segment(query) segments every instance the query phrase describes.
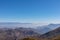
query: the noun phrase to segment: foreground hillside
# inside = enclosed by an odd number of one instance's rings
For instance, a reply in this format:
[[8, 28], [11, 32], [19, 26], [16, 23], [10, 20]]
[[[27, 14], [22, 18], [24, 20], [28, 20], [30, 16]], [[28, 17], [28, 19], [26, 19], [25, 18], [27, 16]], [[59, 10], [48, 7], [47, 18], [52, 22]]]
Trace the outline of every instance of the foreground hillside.
[[26, 28], [17, 28], [15, 29], [0, 29], [0, 40], [23, 40], [23, 38], [29, 38], [27, 37], [31, 38], [35, 38], [34, 39], [38, 36], [39, 36], [41, 35], [37, 33], [32, 30], [30, 30]]
[[60, 27], [56, 29], [42, 35], [37, 33], [37, 32], [34, 31], [28, 28], [22, 28], [10, 29], [0, 29], [0, 40], [60, 40]]

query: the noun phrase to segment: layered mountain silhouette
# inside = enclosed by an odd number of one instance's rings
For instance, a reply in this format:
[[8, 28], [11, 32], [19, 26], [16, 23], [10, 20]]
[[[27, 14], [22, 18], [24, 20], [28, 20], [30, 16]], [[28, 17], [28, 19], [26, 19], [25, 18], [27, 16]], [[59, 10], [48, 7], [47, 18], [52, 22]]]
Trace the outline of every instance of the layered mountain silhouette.
[[47, 27], [38, 27], [36, 30], [38, 33], [43, 34], [48, 32], [52, 30], [53, 29], [51, 29]]
[[[28, 25], [28, 26], [30, 25], [29, 23], [24, 23], [24, 24], [23, 23], [21, 24], [21, 23], [0, 23], [0, 40], [21, 40], [25, 38], [32, 38], [33, 39], [33, 38], [37, 40], [60, 40], [60, 24], [49, 24], [49, 25], [44, 25], [44, 26], [37, 26], [37, 28], [25, 28], [25, 24], [26, 26]], [[11, 28], [8, 28], [8, 27], [11, 27]], [[15, 27], [15, 28], [12, 28], [12, 27]], [[23, 27], [22, 24], [24, 25]], [[3, 27], [1, 28], [1, 27]], [[29, 25], [28, 24], [29, 24]], [[32, 25], [31, 25], [32, 26]], [[22, 26], [22, 27], [21, 27]], [[16, 28], [17, 27], [17, 28]]]
[[34, 31], [29, 28], [18, 28], [14, 29], [0, 29], [0, 40], [16, 40], [14, 39], [18, 40], [19, 38], [19, 40], [27, 37], [31, 37], [40, 36], [40, 34], [38, 34], [38, 33]]
[[60, 37], [60, 27], [56, 29], [44, 34], [40, 36], [41, 38], [41, 40], [58, 40]]
[[[50, 31], [55, 29], [59, 27], [60, 25], [60, 24], [52, 24], [39, 26], [40, 25], [36, 26], [35, 24], [29, 23], [24, 23], [12, 22], [1, 22], [0, 24], [0, 28], [5, 28], [3, 29], [10, 28], [17, 28], [21, 27], [28, 28], [29, 27], [34, 29], [31, 29], [41, 34], [43, 34]], [[36, 27], [35, 29], [33, 28]]]
[[48, 24], [50, 25], [45, 25], [37, 27], [37, 32], [41, 33], [39, 34], [44, 34], [57, 28], [60, 27], [60, 24]]

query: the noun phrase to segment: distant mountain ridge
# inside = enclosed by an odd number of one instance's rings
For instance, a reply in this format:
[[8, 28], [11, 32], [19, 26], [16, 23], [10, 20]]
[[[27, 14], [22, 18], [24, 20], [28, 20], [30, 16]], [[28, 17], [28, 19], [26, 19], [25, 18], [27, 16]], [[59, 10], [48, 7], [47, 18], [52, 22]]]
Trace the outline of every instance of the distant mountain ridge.
[[[57, 40], [56, 37], [60, 37], [60, 27], [54, 30], [51, 31], [40, 36], [42, 38], [42, 40], [45, 40], [46, 39], [46, 40], [53, 40], [53, 39], [56, 39]], [[43, 39], [44, 38], [44, 39]]]
[[50, 24], [48, 25], [38, 26], [37, 29], [37, 31], [41, 33], [42, 34], [46, 33], [55, 29], [59, 27], [60, 27], [60, 24]]
[[36, 29], [38, 33], [43, 34], [48, 32], [52, 30], [48, 27], [39, 27]]
[[31, 27], [31, 28], [36, 27], [36, 25], [31, 23], [25, 23], [13, 22], [1, 22], [0, 24], [0, 28], [13, 28], [24, 27], [26, 28]]
[[[31, 30], [32, 30], [38, 33], [43, 34], [55, 29], [59, 27], [60, 25], [60, 24], [52, 24], [39, 26], [36, 26], [36, 24], [29, 23], [25, 23], [13, 22], [0, 22], [0, 28], [5, 28], [3, 29], [10, 28], [21, 28], [19, 27], [28, 28], [26, 29], [31, 28]], [[35, 27], [36, 27], [36, 28], [35, 29]]]

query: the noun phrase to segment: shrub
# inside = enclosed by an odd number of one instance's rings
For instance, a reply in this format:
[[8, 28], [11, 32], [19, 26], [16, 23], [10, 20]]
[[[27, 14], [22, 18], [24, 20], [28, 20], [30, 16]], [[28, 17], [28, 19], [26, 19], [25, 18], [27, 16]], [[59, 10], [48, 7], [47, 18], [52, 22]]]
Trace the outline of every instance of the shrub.
[[24, 40], [36, 40], [33, 38], [23, 38], [25, 39], [21, 39]]

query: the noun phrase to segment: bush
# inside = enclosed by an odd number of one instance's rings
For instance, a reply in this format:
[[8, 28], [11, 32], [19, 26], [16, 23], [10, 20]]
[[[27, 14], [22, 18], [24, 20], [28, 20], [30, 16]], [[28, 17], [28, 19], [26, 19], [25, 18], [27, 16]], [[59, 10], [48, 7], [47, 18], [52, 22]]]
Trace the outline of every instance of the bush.
[[33, 38], [23, 38], [25, 39], [21, 39], [24, 40], [36, 40]]

